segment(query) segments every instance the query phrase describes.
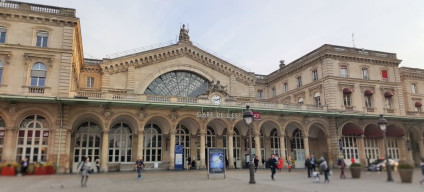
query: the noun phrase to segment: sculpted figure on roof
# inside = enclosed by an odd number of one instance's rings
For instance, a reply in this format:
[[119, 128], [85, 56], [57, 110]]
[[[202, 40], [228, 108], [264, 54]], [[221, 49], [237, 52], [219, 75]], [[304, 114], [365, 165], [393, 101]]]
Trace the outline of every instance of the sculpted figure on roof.
[[189, 30], [185, 28], [185, 25], [183, 24], [180, 30], [179, 39], [179, 41], [190, 41], [190, 38], [188, 34], [189, 32]]

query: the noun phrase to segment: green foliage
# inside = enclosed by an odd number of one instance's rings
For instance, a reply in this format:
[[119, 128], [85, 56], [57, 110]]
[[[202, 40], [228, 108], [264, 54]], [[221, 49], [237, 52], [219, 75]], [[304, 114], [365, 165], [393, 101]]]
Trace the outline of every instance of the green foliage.
[[361, 164], [357, 163], [353, 163], [349, 166], [352, 167], [361, 167]]
[[407, 163], [399, 163], [398, 168], [399, 169], [412, 169], [415, 168], [411, 165]]

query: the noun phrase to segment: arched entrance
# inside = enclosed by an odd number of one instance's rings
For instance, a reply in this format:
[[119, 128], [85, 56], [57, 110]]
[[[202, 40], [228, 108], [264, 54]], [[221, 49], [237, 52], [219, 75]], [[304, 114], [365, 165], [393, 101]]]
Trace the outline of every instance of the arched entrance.
[[372, 162], [377, 159], [381, 159], [379, 158], [385, 153], [380, 153], [380, 147], [384, 147], [378, 144], [382, 142], [383, 134], [383, 133], [380, 128], [377, 124], [370, 124], [365, 127], [364, 133], [365, 139], [364, 137], [365, 156], [368, 162], [366, 163]]
[[401, 152], [399, 146], [400, 145], [399, 142], [404, 142], [402, 138], [405, 134], [404, 130], [399, 126], [395, 125], [389, 125], [387, 128], [386, 134], [387, 142], [387, 148], [389, 157], [395, 160], [398, 160], [402, 158], [407, 158], [405, 157], [401, 157]]
[[292, 158], [295, 159], [295, 167], [298, 168], [304, 168], [305, 157], [304, 142], [302, 132], [300, 129], [295, 129], [292, 135], [292, 139], [290, 141], [290, 145], [293, 152], [293, 154]]
[[[183, 153], [183, 159], [187, 160], [190, 155], [190, 132], [188, 128], [184, 125], [180, 124], [177, 125], [176, 133], [175, 137], [176, 145], [182, 145], [183, 147], [184, 152]], [[183, 163], [184, 168], [187, 168], [187, 163]]]
[[128, 124], [120, 122], [112, 126], [109, 137], [109, 153], [108, 162], [129, 162], [131, 161], [132, 153], [132, 134], [130, 126]]
[[22, 120], [19, 126], [18, 136], [17, 143], [16, 161], [19, 162], [26, 157], [29, 159], [29, 162], [46, 162], [47, 160], [48, 143], [49, 131], [48, 129], [49, 125], [47, 121], [43, 116], [39, 115], [29, 115]]
[[342, 153], [344, 157], [346, 164], [349, 165], [351, 164], [351, 158], [355, 158], [355, 162], [359, 162], [359, 154], [358, 139], [363, 133], [362, 129], [358, 126], [352, 123], [348, 123], [342, 127], [342, 141], [343, 145], [342, 149]]
[[77, 172], [78, 164], [80, 162], [86, 157], [90, 157], [90, 161], [94, 162], [96, 159], [100, 159], [101, 143], [101, 134], [102, 128], [95, 123], [90, 121], [88, 121], [79, 125], [76, 130], [74, 138], [73, 153], [73, 172]]
[[158, 163], [162, 161], [162, 131], [160, 126], [159, 128], [159, 125], [153, 123], [149, 123], [145, 125], [144, 132], [144, 145], [143, 150], [144, 161], [147, 163]]
[[327, 138], [325, 133], [323, 130], [324, 128], [325, 127], [318, 123], [311, 125], [308, 132], [309, 138], [308, 137], [309, 142], [309, 154], [314, 155], [314, 156], [317, 161], [320, 157], [324, 157], [328, 162], [329, 159]]

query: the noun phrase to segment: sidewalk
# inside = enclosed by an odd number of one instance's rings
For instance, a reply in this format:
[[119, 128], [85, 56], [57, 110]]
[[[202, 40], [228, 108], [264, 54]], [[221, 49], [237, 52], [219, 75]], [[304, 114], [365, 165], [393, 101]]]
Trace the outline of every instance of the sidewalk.
[[[113, 191], [147, 191], [151, 192], [168, 191], [187, 191], [206, 192], [210, 191], [217, 192], [232, 191], [230, 192], [249, 191], [255, 192], [270, 191], [319, 192], [349, 192], [388, 191], [404, 192], [424, 191], [424, 184], [420, 186], [419, 181], [422, 177], [419, 169], [415, 169], [414, 174], [414, 179], [412, 184], [401, 184], [398, 172], [393, 173], [394, 182], [389, 184], [386, 180], [387, 176], [386, 172], [371, 172], [363, 171], [360, 179], [351, 179], [350, 171], [346, 171], [347, 179], [340, 179], [338, 170], [334, 169], [329, 184], [319, 183], [313, 183], [311, 178], [307, 178], [306, 170], [302, 169], [293, 171], [289, 173], [286, 169], [276, 174], [274, 182], [270, 177], [270, 170], [259, 170], [255, 175], [256, 184], [248, 184], [249, 180], [249, 171], [246, 169], [228, 171], [225, 181], [222, 175], [212, 175], [208, 181], [207, 177], [206, 170], [192, 171], [149, 171], [143, 172], [143, 180], [137, 180], [135, 172], [131, 172], [100, 174], [94, 174], [90, 175], [86, 188], [80, 188], [80, 176], [76, 174], [37, 176], [9, 177], [0, 177], [0, 192], [51, 191], [100, 191], [104, 192]], [[323, 175], [320, 180], [323, 181]]]

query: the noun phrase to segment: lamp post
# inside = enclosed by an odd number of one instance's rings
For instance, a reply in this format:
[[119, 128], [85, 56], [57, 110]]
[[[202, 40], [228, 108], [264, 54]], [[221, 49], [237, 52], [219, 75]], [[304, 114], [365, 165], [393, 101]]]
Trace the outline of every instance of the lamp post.
[[256, 182], [254, 176], [254, 167], [252, 155], [252, 140], [251, 133], [252, 129], [251, 124], [253, 121], [253, 114], [251, 110], [249, 109], [250, 107], [248, 104], [246, 107], [246, 110], [243, 115], [243, 118], [248, 128], [249, 138], [249, 165], [250, 179], [249, 184], [255, 184]]
[[387, 180], [388, 182], [392, 182], [393, 180], [391, 172], [391, 167], [390, 167], [388, 154], [386, 138], [386, 132], [387, 124], [388, 124], [387, 120], [383, 118], [383, 114], [380, 114], [380, 119], [378, 121], [378, 125], [379, 125], [381, 130], [383, 131], [383, 135], [385, 150], [385, 151], [386, 169], [388, 177]]

